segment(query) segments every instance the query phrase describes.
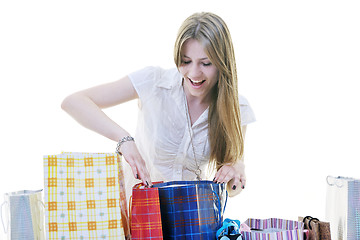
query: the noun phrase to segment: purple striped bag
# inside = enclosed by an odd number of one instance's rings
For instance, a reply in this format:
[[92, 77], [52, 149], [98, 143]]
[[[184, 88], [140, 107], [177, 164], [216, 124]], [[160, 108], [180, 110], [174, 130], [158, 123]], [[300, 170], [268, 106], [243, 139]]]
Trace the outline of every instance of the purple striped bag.
[[303, 233], [304, 227], [304, 223], [302, 222], [287, 220], [275, 218], [268, 219], [249, 219], [244, 222], [251, 228], [251, 232], [242, 232], [243, 240], [304, 240]]

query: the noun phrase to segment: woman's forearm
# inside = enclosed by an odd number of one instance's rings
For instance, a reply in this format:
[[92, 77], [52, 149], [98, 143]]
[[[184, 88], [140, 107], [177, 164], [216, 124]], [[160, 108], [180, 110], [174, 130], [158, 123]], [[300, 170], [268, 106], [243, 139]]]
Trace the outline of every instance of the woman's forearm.
[[88, 97], [80, 92], [71, 95], [64, 99], [61, 106], [63, 110], [67, 112], [70, 115], [78, 122], [83, 126], [100, 134], [112, 140], [117, 141], [123, 137], [130, 134], [122, 128], [105, 114], [100, 107], [99, 107]]
[[107, 116], [102, 110], [102, 109], [120, 104], [128, 101], [137, 98], [137, 94], [129, 77], [125, 76], [117, 81], [108, 83], [81, 91], [73, 94], [65, 98], [62, 103], [61, 107], [77, 121], [83, 126], [100, 134], [114, 141], [118, 141], [124, 137], [130, 134]]

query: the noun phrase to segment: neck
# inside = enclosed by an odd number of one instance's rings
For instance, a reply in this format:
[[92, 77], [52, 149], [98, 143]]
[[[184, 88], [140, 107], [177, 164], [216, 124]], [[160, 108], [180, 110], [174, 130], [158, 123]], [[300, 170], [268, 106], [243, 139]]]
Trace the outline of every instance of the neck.
[[211, 101], [211, 95], [210, 93], [205, 96], [195, 96], [190, 93], [186, 87], [186, 86], [183, 85], [184, 92], [186, 97], [186, 99], [189, 105], [197, 105], [206, 106], [206, 107], [210, 105]]

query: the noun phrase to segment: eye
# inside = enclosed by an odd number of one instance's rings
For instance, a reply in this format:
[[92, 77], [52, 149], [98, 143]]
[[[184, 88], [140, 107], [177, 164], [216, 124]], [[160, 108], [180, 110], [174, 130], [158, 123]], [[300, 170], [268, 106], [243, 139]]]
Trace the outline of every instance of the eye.
[[205, 66], [211, 66], [213, 64], [210, 62], [208, 63], [202, 63], [204, 67]]
[[191, 63], [191, 61], [184, 61], [183, 59], [182, 63], [186, 65]]

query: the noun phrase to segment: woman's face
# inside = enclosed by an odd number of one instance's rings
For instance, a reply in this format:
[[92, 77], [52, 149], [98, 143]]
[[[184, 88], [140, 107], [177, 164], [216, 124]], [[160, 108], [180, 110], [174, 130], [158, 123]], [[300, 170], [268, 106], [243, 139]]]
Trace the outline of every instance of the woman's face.
[[182, 62], [179, 69], [184, 78], [184, 87], [188, 97], [192, 97], [199, 98], [200, 101], [204, 102], [209, 103], [211, 98], [211, 91], [213, 87], [214, 87], [218, 80], [218, 71], [215, 65], [211, 63], [211, 62], [205, 52], [203, 47], [200, 42], [194, 39], [188, 39], [184, 44], [181, 52]]

